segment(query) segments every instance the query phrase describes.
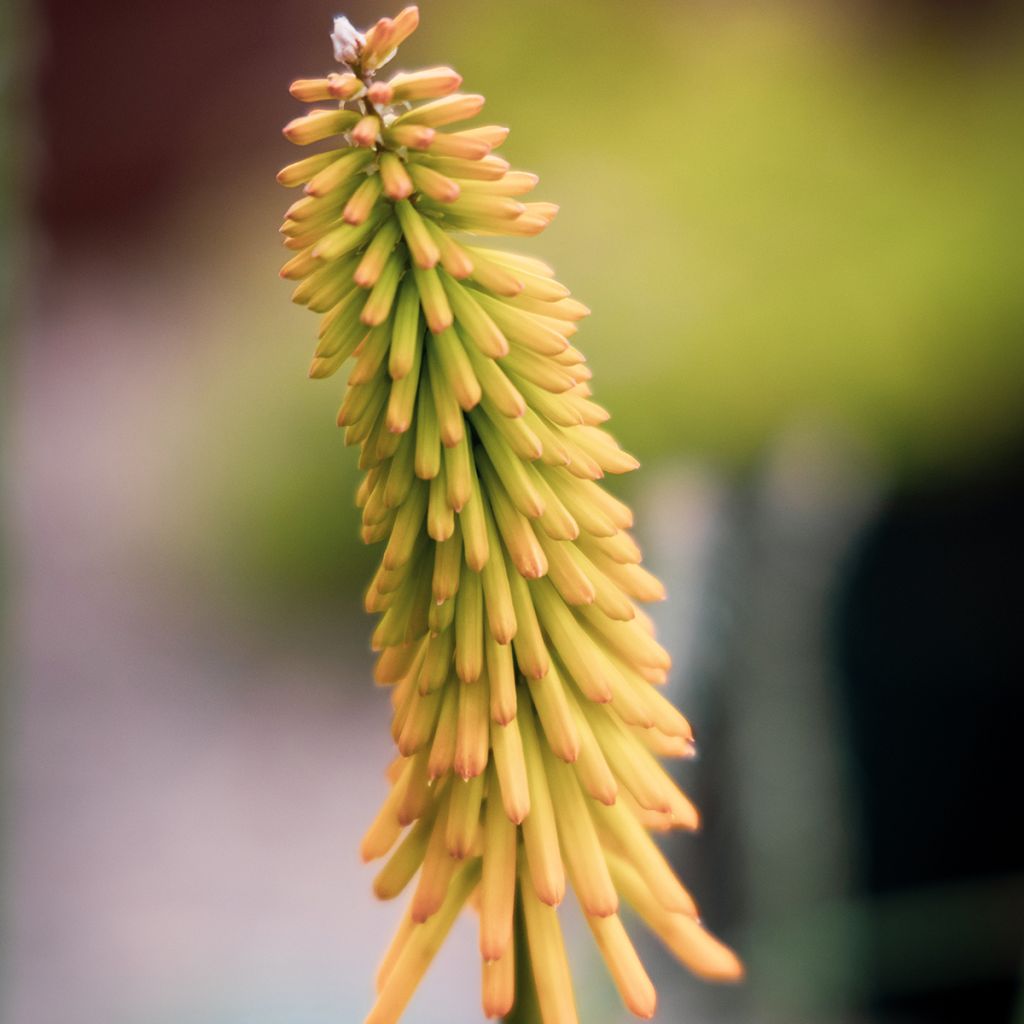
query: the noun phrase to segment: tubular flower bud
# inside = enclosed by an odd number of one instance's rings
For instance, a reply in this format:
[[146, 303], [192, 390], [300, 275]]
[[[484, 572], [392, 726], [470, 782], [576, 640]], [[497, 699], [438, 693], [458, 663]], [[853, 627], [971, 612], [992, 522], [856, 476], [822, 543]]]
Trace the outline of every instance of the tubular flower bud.
[[364, 541], [383, 544], [381, 566], [365, 594], [366, 608], [380, 616], [372, 641], [379, 656], [373, 679], [392, 693], [392, 736], [400, 754], [388, 772], [392, 790], [361, 844], [364, 859], [385, 858], [373, 886], [382, 900], [409, 893], [410, 905], [377, 976], [377, 998], [367, 1022], [397, 1022], [455, 919], [468, 904], [479, 912], [483, 1012], [490, 1017], [510, 1013], [518, 981], [528, 977], [545, 1024], [573, 1024], [578, 1014], [557, 908], [572, 887], [622, 1001], [639, 1018], [653, 1015], [657, 997], [618, 912], [626, 906], [696, 975], [721, 982], [742, 976], [741, 962], [699, 923], [695, 906], [650, 833], [698, 827], [698, 813], [660, 758], [690, 758], [695, 750], [689, 723], [657, 690], [671, 664], [640, 604], [664, 599], [664, 587], [641, 563], [629, 508], [602, 488], [601, 477], [638, 466], [603, 429], [609, 414], [593, 400], [584, 356], [570, 341], [589, 312], [538, 258], [504, 250], [497, 239], [543, 232], [559, 207], [522, 199], [539, 181], [493, 154], [508, 129], [462, 124], [482, 111], [483, 96], [459, 93], [462, 77], [446, 66], [375, 77], [419, 22], [412, 6], [362, 32], [340, 16], [330, 37], [344, 72], [294, 82], [290, 92], [303, 103], [328, 103], [289, 122], [284, 135], [299, 146], [326, 140], [325, 151], [297, 160], [277, 175], [285, 187], [305, 186], [305, 196], [290, 206], [281, 229], [290, 257], [282, 269], [296, 301], [323, 315], [309, 376], [324, 380], [355, 359], [337, 418], [366, 475], [357, 495]]
[[455, 91], [461, 85], [462, 77], [452, 69], [445, 67], [439, 67], [411, 73], [404, 73], [394, 76], [386, 85], [392, 100], [398, 102], [441, 98]]

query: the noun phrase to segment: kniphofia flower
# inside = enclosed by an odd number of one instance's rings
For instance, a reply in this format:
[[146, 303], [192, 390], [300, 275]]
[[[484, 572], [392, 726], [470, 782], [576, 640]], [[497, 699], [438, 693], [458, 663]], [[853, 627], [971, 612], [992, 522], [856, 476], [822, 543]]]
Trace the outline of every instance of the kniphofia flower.
[[[532, 977], [544, 1024], [572, 1024], [577, 1014], [557, 910], [569, 881], [625, 1005], [641, 1018], [654, 1014], [656, 994], [618, 914], [623, 902], [698, 976], [728, 981], [742, 973], [735, 955], [702, 928], [693, 902], [649, 833], [698, 825], [697, 811], [658, 760], [693, 755], [689, 722], [659, 692], [671, 665], [641, 604], [664, 598], [662, 585], [642, 565], [629, 508], [602, 488], [600, 479], [638, 466], [602, 428], [608, 414], [592, 400], [585, 357], [572, 341], [588, 309], [557, 281], [547, 263], [492, 241], [540, 234], [558, 211], [552, 203], [527, 199], [539, 180], [495, 154], [509, 132], [497, 126], [452, 127], [481, 113], [484, 97], [458, 92], [461, 76], [443, 66], [377, 80], [376, 73], [417, 26], [418, 9], [411, 7], [361, 33], [339, 17], [332, 39], [344, 72], [292, 83], [291, 94], [314, 107], [285, 127], [284, 134], [299, 146], [325, 141], [329, 147], [282, 169], [278, 181], [305, 192], [288, 210], [281, 230], [293, 254], [280, 273], [298, 282], [292, 298], [323, 316], [309, 376], [326, 379], [354, 359], [337, 419], [366, 474], [358, 491], [364, 541], [386, 545], [364, 603], [381, 616], [373, 635], [377, 683], [390, 687], [397, 757], [389, 769], [391, 792], [361, 843], [364, 859], [387, 858], [373, 885], [382, 900], [413, 890], [404, 918], [379, 970], [371, 1024], [397, 1021], [464, 904], [478, 911], [484, 1011], [502, 1017], [514, 1005], [516, 978]], [[513, 964], [516, 948], [528, 951], [527, 963]]]

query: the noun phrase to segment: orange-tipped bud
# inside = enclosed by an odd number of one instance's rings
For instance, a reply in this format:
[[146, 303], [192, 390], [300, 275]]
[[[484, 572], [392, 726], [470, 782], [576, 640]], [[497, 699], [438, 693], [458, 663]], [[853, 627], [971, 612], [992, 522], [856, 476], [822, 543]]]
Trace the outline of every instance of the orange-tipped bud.
[[462, 83], [462, 76], [449, 67], [438, 67], [410, 73], [399, 73], [386, 84], [390, 91], [390, 97], [387, 102], [405, 102], [435, 99], [447, 96], [457, 90]]
[[409, 168], [409, 173], [416, 188], [430, 198], [438, 202], [451, 203], [460, 196], [460, 186], [452, 179], [425, 165], [413, 164]]
[[414, 188], [413, 183], [405, 166], [399, 158], [393, 153], [382, 153], [379, 159], [380, 172], [384, 193], [391, 199], [396, 201], [405, 199], [412, 195]]
[[433, 155], [454, 157], [470, 160], [478, 160], [488, 155], [492, 147], [485, 141], [460, 134], [437, 133], [429, 147], [430, 151]]
[[392, 103], [394, 99], [393, 91], [389, 83], [377, 82], [369, 86], [367, 90], [367, 99], [377, 106], [382, 106]]
[[392, 42], [394, 46], [400, 45], [417, 29], [419, 22], [419, 8], [415, 5], [411, 5], [402, 9], [393, 19]]
[[473, 94], [456, 94], [416, 107], [399, 117], [397, 123], [402, 124], [418, 124], [437, 127], [474, 117], [483, 108], [485, 101], [484, 96]]
[[331, 98], [330, 83], [326, 77], [321, 79], [300, 79], [293, 81], [289, 87], [289, 92], [293, 97], [301, 102], [318, 102]]
[[358, 120], [351, 132], [351, 139], [355, 145], [366, 147], [374, 146], [380, 130], [380, 119], [375, 115], [367, 115]]
[[383, 17], [366, 32], [361, 54], [361, 61], [364, 67], [370, 69], [377, 67], [383, 62], [383, 58], [394, 48], [392, 41], [394, 33], [394, 20], [388, 17]]
[[341, 101], [348, 101], [356, 98], [363, 92], [365, 87], [360, 79], [352, 73], [341, 74], [333, 73], [328, 76], [328, 87], [330, 96]]
[[384, 141], [391, 146], [406, 147], [410, 149], [425, 150], [430, 147], [437, 134], [433, 128], [421, 125], [403, 125], [389, 127], [384, 130]]

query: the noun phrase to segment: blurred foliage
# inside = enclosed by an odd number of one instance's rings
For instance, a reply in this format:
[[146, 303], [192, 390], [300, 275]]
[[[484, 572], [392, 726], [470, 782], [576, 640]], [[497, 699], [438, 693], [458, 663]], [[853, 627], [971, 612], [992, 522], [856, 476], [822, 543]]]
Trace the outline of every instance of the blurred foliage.
[[[450, 62], [465, 75], [465, 88], [488, 95], [488, 116], [514, 128], [503, 155], [543, 177], [536, 196], [563, 204], [559, 219], [529, 250], [551, 260], [574, 293], [594, 309], [579, 338], [594, 370], [596, 396], [612, 409], [614, 433], [643, 460], [693, 456], [726, 467], [743, 466], [792, 421], [812, 422], [849, 435], [894, 473], [942, 469], [999, 449], [1019, 433], [1024, 392], [1024, 295], [1018, 227], [1024, 217], [1024, 137], [1019, 129], [1024, 90], [1021, 34], [1015, 25], [970, 45], [885, 31], [842, 5], [773, 4], [561, 3], [474, 4], [466, 0], [427, 0], [421, 32], [402, 50], [408, 66]], [[197, 424], [205, 433], [234, 416], [238, 451], [225, 467], [216, 447], [208, 475], [220, 514], [214, 542], [258, 577], [337, 587], [340, 564], [362, 581], [372, 561], [358, 546], [351, 502], [355, 457], [332, 431], [329, 415], [341, 393], [341, 380], [311, 385], [300, 376], [315, 333], [314, 318], [288, 306], [286, 285], [273, 282], [278, 253], [270, 225], [289, 197], [267, 186], [274, 169], [268, 161], [238, 235], [218, 241], [232, 246], [227, 315], [209, 357], [234, 376], [230, 398], [220, 392]], [[311, 42], [311, 70], [330, 67], [326, 20], [323, 38]]]
[[1024, 86], [1019, 37], [983, 50], [872, 35], [839, 7], [788, 4], [731, 6], [713, 11], [690, 4], [631, 4], [625, 25], [622, 4], [527, 4], [510, 17], [480, 18], [469, 3], [442, 26], [426, 18], [435, 51], [458, 25], [460, 69], [490, 97], [490, 113], [515, 126], [507, 149], [514, 162], [541, 172], [543, 194], [564, 204], [563, 214], [539, 246], [552, 256], [565, 280], [595, 311], [582, 337], [621, 434], [648, 457], [686, 453], [732, 461], [746, 459], [791, 418], [818, 417], [856, 432], [888, 461], [945, 460], [1018, 425], [1024, 375], [1022, 260], [1014, 229], [1024, 213], [1024, 138], [1018, 129]]

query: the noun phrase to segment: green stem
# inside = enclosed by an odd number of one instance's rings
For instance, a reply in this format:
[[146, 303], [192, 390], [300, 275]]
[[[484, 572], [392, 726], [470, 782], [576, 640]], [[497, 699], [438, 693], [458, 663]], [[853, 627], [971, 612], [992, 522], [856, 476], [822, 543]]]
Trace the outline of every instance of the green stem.
[[[515, 980], [515, 1003], [511, 1012], [504, 1019], [504, 1024], [542, 1024], [542, 1016], [532, 966], [526, 931], [526, 925], [517, 888], [514, 926]], [[523, 855], [521, 847], [518, 854]]]

